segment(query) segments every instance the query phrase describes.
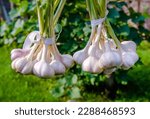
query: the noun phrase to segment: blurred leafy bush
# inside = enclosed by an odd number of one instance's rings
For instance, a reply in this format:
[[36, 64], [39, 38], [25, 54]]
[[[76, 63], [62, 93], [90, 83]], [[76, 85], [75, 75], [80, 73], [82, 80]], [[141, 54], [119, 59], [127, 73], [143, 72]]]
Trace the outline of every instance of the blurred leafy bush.
[[[59, 23], [61, 24], [63, 29], [57, 42], [59, 49], [62, 53], [67, 53], [72, 54], [76, 51], [84, 47], [89, 37], [91, 31], [89, 17], [86, 7], [85, 0], [67, 0], [67, 4], [66, 4], [60, 19], [59, 18]], [[21, 47], [23, 42], [24, 42], [25, 38], [31, 31], [38, 30], [38, 25], [36, 11], [36, 6], [35, 1], [21, 0], [10, 0], [14, 4], [14, 8], [10, 10], [9, 14], [10, 20], [11, 18], [11, 23], [6, 23], [6, 21], [2, 21], [2, 23], [0, 26], [0, 43], [2, 46], [5, 45], [11, 46], [15, 43], [16, 47]], [[146, 40], [150, 39], [150, 32], [143, 27], [145, 17], [139, 13], [135, 12], [132, 8], [128, 8], [129, 14], [128, 14], [121, 8], [128, 5], [124, 2], [120, 2], [114, 1], [109, 3], [109, 8], [108, 6], [109, 12], [108, 17], [114, 29], [116, 34], [120, 40], [132, 40], [139, 44], [142, 40]], [[79, 98], [84, 95], [83, 90], [91, 91], [96, 90], [102, 90], [98, 87], [106, 87], [103, 85], [109, 78], [103, 75], [94, 74], [86, 73], [82, 71], [80, 66], [76, 65], [67, 72], [64, 76], [56, 77], [58, 79], [57, 83], [54, 87], [50, 92], [56, 97], [63, 97], [68, 96], [72, 99]], [[117, 71], [113, 76], [117, 84], [126, 85], [129, 79], [127, 71]], [[138, 29], [131, 26], [129, 26], [128, 22], [129, 18], [134, 23], [138, 25]], [[148, 60], [143, 58], [142, 60]], [[139, 60], [139, 64], [141, 63]]]

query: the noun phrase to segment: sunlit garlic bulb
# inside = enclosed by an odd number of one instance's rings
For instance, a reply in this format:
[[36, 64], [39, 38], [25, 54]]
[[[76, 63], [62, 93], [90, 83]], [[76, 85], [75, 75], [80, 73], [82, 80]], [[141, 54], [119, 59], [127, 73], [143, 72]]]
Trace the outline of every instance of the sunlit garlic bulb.
[[111, 50], [109, 43], [109, 41], [107, 42], [105, 42], [105, 51], [102, 55], [99, 61], [100, 65], [104, 66], [102, 67], [104, 68], [108, 68], [119, 67], [122, 63], [120, 54], [118, 52]]
[[25, 57], [20, 57], [22, 58], [18, 58], [13, 61], [11, 65], [12, 67], [12, 68], [16, 70], [16, 72], [19, 72], [23, 74], [31, 74], [32, 72], [33, 66], [34, 64], [35, 63], [29, 60]]
[[73, 56], [74, 61], [79, 64], [82, 64], [84, 60], [88, 57], [88, 49], [82, 49], [82, 50], [75, 52]]
[[52, 60], [52, 63], [51, 61], [50, 65], [54, 70], [56, 75], [57, 74], [64, 74], [66, 70], [65, 66], [58, 60]]
[[33, 73], [38, 76], [40, 77], [47, 78], [54, 76], [55, 73], [53, 69], [46, 60], [47, 48], [47, 47], [45, 44], [42, 51], [44, 52], [42, 52], [42, 56], [41, 60], [36, 63], [35, 64], [33, 68]]
[[128, 52], [122, 51], [122, 69], [127, 70], [133, 66], [138, 60], [139, 58], [136, 52]]
[[67, 54], [63, 55], [61, 55], [61, 60], [63, 64], [64, 64], [66, 68], [70, 68], [74, 65], [74, 61], [71, 55]]
[[93, 73], [101, 73], [103, 71], [101, 67], [100, 67], [98, 63], [100, 63], [98, 61], [102, 53], [99, 48], [98, 44], [94, 43], [96, 44], [92, 44], [89, 49], [88, 51], [89, 57], [83, 62], [82, 67], [83, 71], [85, 71]]

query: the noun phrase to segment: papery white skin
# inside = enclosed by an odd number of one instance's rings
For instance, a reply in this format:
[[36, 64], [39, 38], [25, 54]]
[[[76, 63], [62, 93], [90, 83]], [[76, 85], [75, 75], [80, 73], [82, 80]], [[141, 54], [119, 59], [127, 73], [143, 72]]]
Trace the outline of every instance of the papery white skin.
[[91, 45], [93, 39], [95, 35], [96, 29], [96, 27], [93, 27], [91, 33], [90, 38], [87, 44], [84, 49], [81, 50], [74, 53], [73, 58], [76, 63], [81, 64], [82, 64], [85, 59], [89, 56], [88, 53], [89, 48]]
[[61, 74], [65, 73], [66, 69], [64, 65], [58, 60], [52, 60], [52, 63], [51, 61], [50, 65], [54, 70], [56, 75], [57, 74]]
[[48, 47], [45, 45], [43, 47], [42, 57], [41, 60], [36, 63], [35, 64], [33, 68], [33, 73], [38, 76], [40, 77], [47, 78], [51, 77], [55, 75], [55, 73], [53, 69], [46, 60], [46, 56]]
[[25, 74], [31, 74], [32, 72], [33, 65], [32, 61], [29, 61], [26, 57], [23, 57], [15, 59], [12, 63], [12, 68], [16, 70], [16, 72], [19, 72]]
[[55, 75], [55, 73], [53, 69], [47, 62], [43, 61], [40, 61], [36, 63], [33, 68], [33, 73], [38, 76], [40, 77], [47, 78], [51, 77]]
[[71, 55], [67, 54], [63, 55], [61, 55], [61, 60], [63, 64], [64, 64], [66, 68], [70, 68], [74, 65], [74, 61]]
[[139, 58], [136, 52], [128, 52], [122, 51], [122, 61], [123, 65], [122, 63], [122, 69], [127, 70], [133, 66], [138, 60]]
[[25, 56], [28, 54], [29, 54], [30, 50], [24, 49], [13, 49], [11, 52], [11, 59], [12, 61], [16, 59], [17, 58]]
[[79, 64], [82, 64], [84, 60], [88, 57], [88, 49], [82, 49], [82, 50], [75, 52], [73, 56], [74, 61]]
[[118, 67], [122, 64], [121, 55], [117, 52], [110, 49], [109, 41], [108, 41], [106, 42], [105, 43], [105, 51], [102, 55], [99, 61], [99, 64], [103, 66], [103, 68], [107, 68]]
[[126, 51], [130, 51], [128, 52], [132, 51], [136, 52], [136, 46], [135, 42], [131, 41], [123, 41], [122, 43], [121, 41], [121, 47]]
[[23, 68], [21, 72], [23, 74], [29, 74], [33, 73], [33, 67], [37, 61], [38, 60], [33, 60], [35, 61], [29, 61]]
[[93, 73], [101, 73], [103, 70], [99, 67], [98, 60], [98, 59], [92, 56], [90, 56], [83, 62], [82, 66], [82, 70], [85, 71]]
[[100, 50], [99, 45], [98, 43], [95, 43], [91, 45], [88, 51], [88, 54], [89, 56], [93, 56], [99, 59], [100, 58], [102, 54], [102, 50]]
[[101, 73], [103, 71], [101, 67], [99, 66], [99, 62], [98, 62], [100, 57], [101, 57], [102, 52], [101, 51], [99, 48], [98, 40], [99, 36], [97, 34], [96, 38], [96, 42], [93, 43], [90, 47], [88, 51], [89, 57], [84, 61], [82, 65], [82, 69], [83, 71], [87, 71], [93, 73]]

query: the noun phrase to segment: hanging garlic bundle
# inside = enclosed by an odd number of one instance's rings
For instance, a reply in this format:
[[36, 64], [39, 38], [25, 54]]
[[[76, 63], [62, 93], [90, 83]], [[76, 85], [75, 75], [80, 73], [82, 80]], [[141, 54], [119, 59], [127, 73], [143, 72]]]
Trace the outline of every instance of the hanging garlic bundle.
[[46, 78], [51, 77], [57, 74], [64, 74], [66, 70], [72, 66], [74, 62], [72, 56], [68, 55], [69, 54], [61, 55], [57, 48], [56, 43], [55, 27], [60, 16], [62, 10], [65, 4], [66, 0], [47, 0], [43, 1], [41, 0], [37, 0], [37, 9], [39, 24], [39, 30], [41, 31], [34, 31], [30, 33], [27, 37], [25, 41], [22, 49], [16, 49], [12, 50], [11, 55], [12, 64], [11, 64], [13, 69], [17, 72], [24, 74], [33, 74], [39, 77], [43, 77]]
[[[121, 68], [125, 70], [129, 69], [130, 68], [137, 62], [138, 58], [138, 56], [136, 52], [136, 44], [132, 41], [124, 41], [120, 43], [120, 42], [117, 38], [109, 22], [106, 17], [108, 13], [107, 8], [108, 1], [106, 0], [86, 0], [87, 5], [91, 20], [91, 24], [92, 28], [91, 35], [87, 44], [83, 50], [77, 51], [73, 56], [73, 60], [74, 58], [75, 62], [82, 65], [82, 70], [85, 71], [93, 73], [101, 73], [110, 74], [117, 70], [115, 69]], [[111, 35], [111, 38], [107, 37]]]

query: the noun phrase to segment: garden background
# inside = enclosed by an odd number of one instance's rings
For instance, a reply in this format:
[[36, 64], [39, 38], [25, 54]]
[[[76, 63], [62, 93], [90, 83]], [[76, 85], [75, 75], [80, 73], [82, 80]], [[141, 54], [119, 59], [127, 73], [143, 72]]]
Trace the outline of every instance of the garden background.
[[[31, 32], [38, 29], [38, 22], [36, 12], [36, 7], [35, 0], [0, 0], [0, 101], [150, 101], [150, 32], [150, 0], [114, 0], [110, 2], [108, 6], [109, 12], [108, 17], [114, 29], [116, 34], [121, 41], [126, 40], [131, 40], [135, 41], [138, 46], [137, 51], [140, 58], [134, 67], [127, 71], [120, 70], [109, 76], [106, 76], [102, 74], [92, 74], [81, 71], [81, 66], [75, 65], [68, 71], [64, 75], [55, 77], [47, 80], [36, 77], [32, 75], [24, 75], [14, 72], [11, 68], [10, 52], [14, 48], [22, 47], [22, 45], [27, 35]], [[90, 25], [89, 16], [86, 7], [85, 0], [67, 0], [64, 10], [59, 21], [63, 29], [57, 42], [58, 47], [61, 53], [68, 53], [72, 55], [74, 52], [83, 48], [88, 40], [90, 33]]]

